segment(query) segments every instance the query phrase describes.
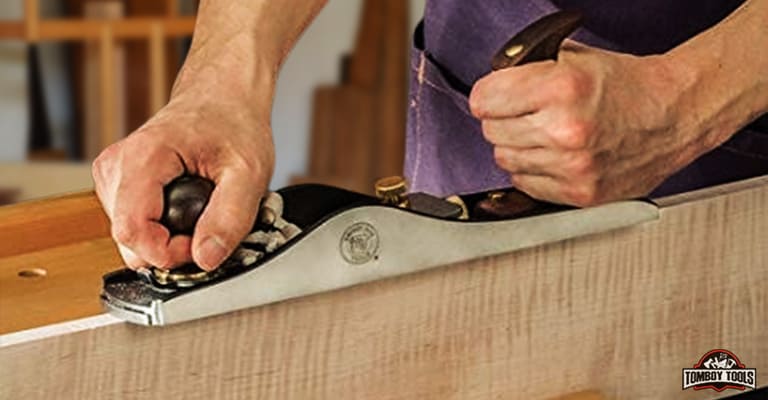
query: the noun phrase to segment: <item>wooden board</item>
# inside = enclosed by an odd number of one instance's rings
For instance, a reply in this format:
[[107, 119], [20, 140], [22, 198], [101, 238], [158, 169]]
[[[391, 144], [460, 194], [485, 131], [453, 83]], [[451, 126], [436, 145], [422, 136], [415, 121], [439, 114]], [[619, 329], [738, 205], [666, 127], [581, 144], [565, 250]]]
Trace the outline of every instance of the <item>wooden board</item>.
[[10, 206], [0, 207], [0, 334], [21, 330], [98, 314], [102, 309], [96, 300], [101, 288], [101, 275], [120, 266], [120, 258], [109, 236], [109, 222], [93, 192], [84, 192], [65, 196], [50, 200], [42, 200]]
[[121, 266], [121, 260], [110, 239], [105, 238], [51, 248], [46, 250], [26, 253], [10, 257], [0, 258], [0, 334], [91, 316], [101, 313], [102, 309], [97, 301], [102, 283], [100, 276]]
[[109, 222], [93, 192], [85, 192], [65, 196], [58, 198], [53, 201], [39, 200], [12, 206], [0, 207], [0, 258], [50, 249], [59, 246], [79, 243], [109, 236]]
[[661, 200], [661, 218], [656, 222], [406, 276], [164, 328], [148, 328], [119, 323], [97, 323], [89, 328], [49, 334], [47, 338], [32, 340], [33, 332], [16, 334], [14, 344], [0, 344], [0, 398], [127, 399], [149, 398], [225, 399], [545, 399], [585, 389], [597, 389], [611, 399], [707, 399], [733, 393], [681, 391], [681, 369], [691, 367], [705, 352], [718, 347], [732, 350], [749, 368], [757, 368], [759, 385], [768, 383], [768, 196], [768, 176], [690, 195]]

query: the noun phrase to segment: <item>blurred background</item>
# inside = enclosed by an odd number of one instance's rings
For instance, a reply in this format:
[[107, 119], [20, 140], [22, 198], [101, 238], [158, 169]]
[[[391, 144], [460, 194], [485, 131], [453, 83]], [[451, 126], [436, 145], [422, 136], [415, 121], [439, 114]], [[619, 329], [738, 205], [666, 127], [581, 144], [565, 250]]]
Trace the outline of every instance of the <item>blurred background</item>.
[[[91, 188], [90, 161], [106, 146], [132, 132], [165, 103], [176, 74], [182, 64], [193, 33], [197, 0], [3, 0], [0, 4], [0, 205]], [[368, 193], [376, 177], [401, 173], [406, 106], [408, 51], [412, 30], [421, 17], [425, 0], [329, 0], [328, 5], [302, 36], [280, 72], [273, 117], [277, 162], [271, 188], [308, 181], [328, 183]]]

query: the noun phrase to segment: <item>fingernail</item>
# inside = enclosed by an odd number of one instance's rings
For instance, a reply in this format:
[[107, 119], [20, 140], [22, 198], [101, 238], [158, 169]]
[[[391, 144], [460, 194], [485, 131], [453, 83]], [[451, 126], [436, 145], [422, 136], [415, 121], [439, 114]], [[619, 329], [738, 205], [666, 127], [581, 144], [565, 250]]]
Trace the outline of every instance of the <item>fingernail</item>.
[[227, 255], [227, 251], [217, 238], [213, 237], [205, 238], [198, 249], [196, 259], [200, 267], [206, 270], [212, 270], [219, 266], [223, 262]]
[[141, 259], [131, 250], [127, 247], [123, 245], [118, 244], [118, 250], [126, 266], [130, 269], [134, 270], [148, 266], [149, 264]]

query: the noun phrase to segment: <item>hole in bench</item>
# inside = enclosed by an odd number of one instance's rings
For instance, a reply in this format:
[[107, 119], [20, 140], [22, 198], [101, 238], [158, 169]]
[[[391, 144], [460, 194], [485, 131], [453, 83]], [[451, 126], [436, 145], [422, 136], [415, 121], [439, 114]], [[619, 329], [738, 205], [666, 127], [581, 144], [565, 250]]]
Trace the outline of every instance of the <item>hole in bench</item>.
[[22, 270], [18, 272], [18, 276], [24, 278], [32, 278], [45, 277], [47, 274], [47, 270], [46, 270], [42, 268], [32, 268], [28, 269]]

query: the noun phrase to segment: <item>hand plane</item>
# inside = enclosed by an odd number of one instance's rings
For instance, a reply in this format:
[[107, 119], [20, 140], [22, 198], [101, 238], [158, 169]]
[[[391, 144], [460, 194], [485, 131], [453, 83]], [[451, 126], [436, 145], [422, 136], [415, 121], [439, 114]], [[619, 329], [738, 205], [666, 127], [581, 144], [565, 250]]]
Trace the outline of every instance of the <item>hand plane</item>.
[[[513, 188], [439, 198], [426, 193], [408, 193], [405, 181], [397, 176], [380, 180], [376, 185], [376, 197], [329, 186], [309, 184], [286, 187], [266, 196], [252, 231], [239, 248], [217, 270], [206, 272], [192, 264], [168, 271], [153, 267], [137, 271], [122, 269], [105, 275], [101, 300], [108, 312], [127, 321], [144, 325], [164, 325], [201, 318], [415, 272], [444, 265], [625, 227], [658, 218], [658, 208], [648, 200], [628, 200], [585, 209], [577, 209], [538, 201]], [[525, 29], [505, 44], [492, 61], [493, 68], [497, 69], [556, 57], [560, 42], [578, 26], [580, 18], [576, 13], [560, 12], [545, 17]], [[161, 221], [172, 234], [192, 234], [195, 223], [213, 189], [213, 183], [198, 177], [184, 176], [170, 183], [165, 189], [165, 208]]]

